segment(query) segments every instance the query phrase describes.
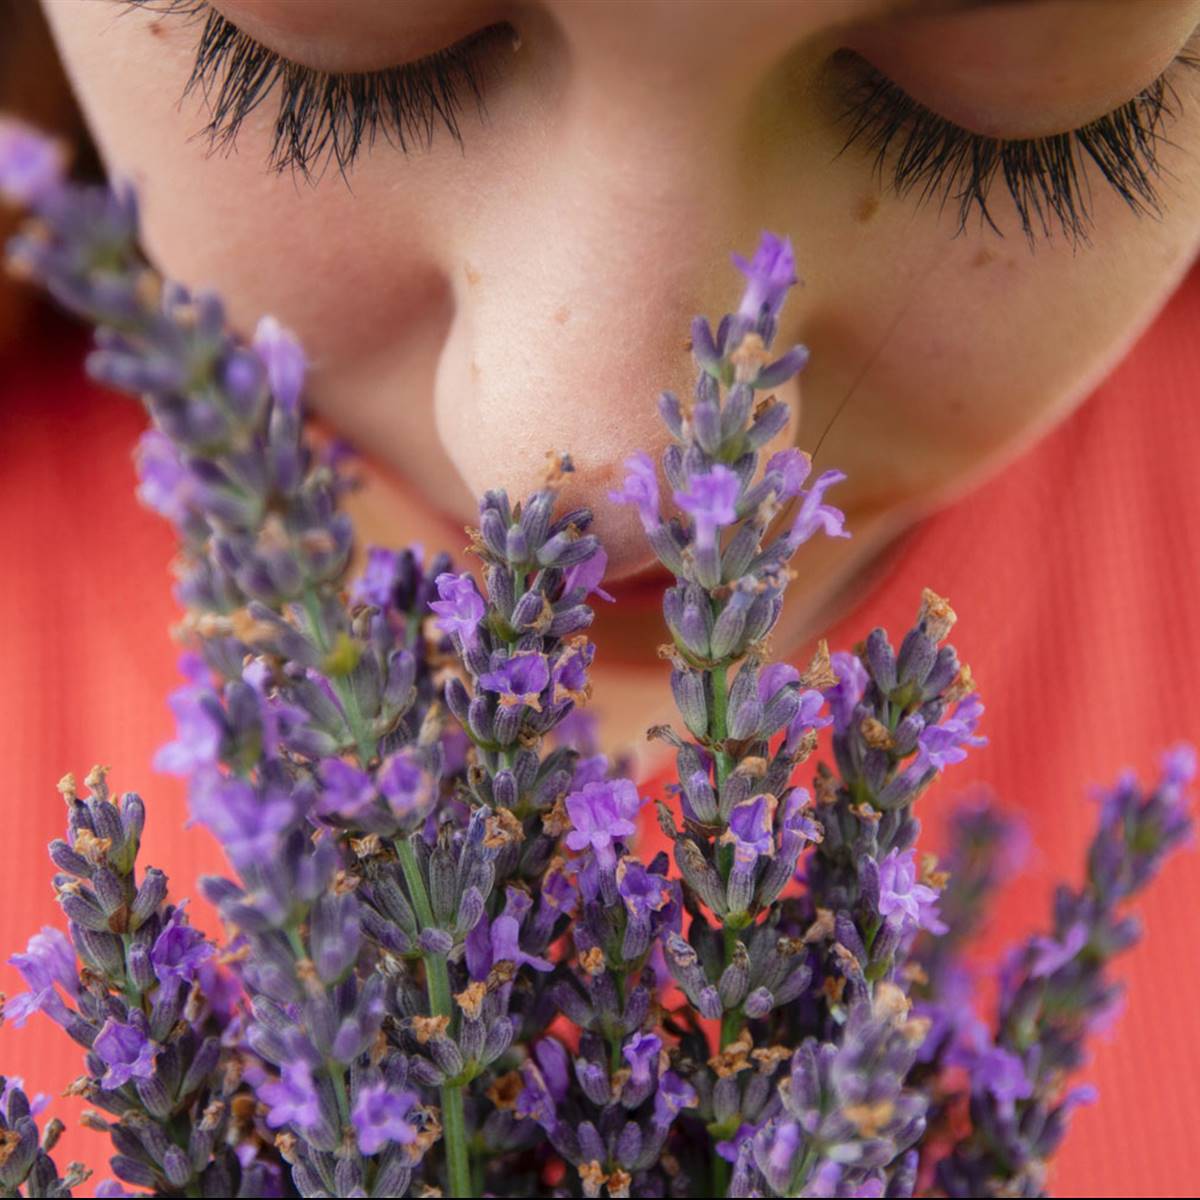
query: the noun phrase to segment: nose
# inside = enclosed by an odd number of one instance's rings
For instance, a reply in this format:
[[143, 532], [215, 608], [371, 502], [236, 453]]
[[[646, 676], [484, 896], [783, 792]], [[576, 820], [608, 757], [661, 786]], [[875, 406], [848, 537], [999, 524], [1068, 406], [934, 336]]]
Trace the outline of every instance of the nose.
[[738, 305], [743, 280], [730, 263], [730, 250], [751, 251], [760, 231], [752, 221], [719, 219], [730, 212], [695, 134], [655, 127], [652, 120], [614, 125], [612, 95], [597, 99], [595, 119], [587, 111], [586, 98], [577, 98], [574, 115], [545, 161], [524, 166], [521, 182], [485, 199], [473, 214], [472, 227], [454, 240], [462, 261], [445, 265], [454, 287], [455, 313], [440, 356], [435, 383], [436, 427], [446, 453], [473, 493], [504, 485], [514, 499], [540, 485], [548, 452], [569, 451], [576, 466], [564, 499], [591, 506], [609, 557], [609, 579], [634, 573], [652, 560], [634, 513], [609, 503], [608, 492], [622, 483], [624, 460], [638, 449], [657, 457], [669, 436], [657, 417], [657, 395], [665, 388], [690, 397], [696, 374], [686, 345], [691, 317], [700, 312], [715, 320]]

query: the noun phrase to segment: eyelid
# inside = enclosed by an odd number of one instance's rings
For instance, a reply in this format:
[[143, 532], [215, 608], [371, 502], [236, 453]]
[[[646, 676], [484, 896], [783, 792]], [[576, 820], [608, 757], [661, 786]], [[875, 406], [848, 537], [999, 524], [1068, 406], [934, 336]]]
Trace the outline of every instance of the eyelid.
[[202, 22], [194, 67], [184, 89], [184, 97], [198, 91], [209, 105], [210, 118], [202, 133], [215, 151], [231, 150], [246, 120], [278, 93], [267, 166], [278, 173], [290, 169], [313, 181], [331, 161], [344, 176], [361, 153], [372, 148], [379, 137], [406, 155], [418, 143], [429, 149], [439, 124], [462, 146], [460, 119], [464, 99], [473, 98], [482, 118], [484, 114], [483, 72], [488, 50], [501, 40], [512, 42], [515, 33], [506, 22], [489, 26], [419, 60], [374, 71], [346, 73], [324, 72], [293, 61], [260, 43], [203, 0], [166, 0], [156, 11], [178, 14]]
[[987, 204], [992, 185], [1003, 185], [1014, 202], [1020, 224], [1031, 248], [1038, 237], [1050, 238], [1055, 225], [1075, 244], [1087, 244], [1092, 223], [1092, 192], [1086, 172], [1096, 169], [1136, 215], [1160, 216], [1162, 209], [1157, 187], [1160, 172], [1158, 153], [1165, 123], [1179, 114], [1180, 102], [1170, 77], [1174, 66], [1200, 67], [1188, 47], [1162, 75], [1121, 107], [1076, 129], [1045, 137], [1006, 139], [976, 133], [959, 126], [916, 100], [874, 66], [852, 50], [837, 51], [832, 61], [842, 79], [844, 107], [840, 117], [852, 127], [838, 155], [860, 141], [875, 154], [875, 168], [882, 182], [888, 158], [892, 158], [892, 190], [901, 196], [916, 193], [919, 206], [932, 202], [957, 207], [958, 233], [963, 232], [972, 213], [999, 235], [1000, 231]]
[[[1163, 5], [1156, 20], [1139, 19], [1126, 5], [1110, 2], [1095, 5], [1017, 4], [947, 16], [921, 15], [854, 28], [843, 43], [914, 96], [949, 119], [982, 135], [1013, 138], [1046, 136], [1080, 127], [1117, 108], [1164, 73], [1188, 48], [1198, 31], [1195, 8]], [[1085, 27], [1076, 14], [1082, 9], [1090, 10]]]
[[338, 10], [347, 0], [337, 0], [336, 6], [317, 0], [282, 0], [265, 7], [260, 3], [240, 3], [236, 0], [204, 0], [203, 7], [216, 12], [247, 36], [289, 62], [332, 75], [361, 75], [416, 64], [468, 39], [473, 33], [498, 22], [495, 0], [442, 0], [434, 11], [423, 10], [419, 20], [397, 20], [394, 0], [387, 0], [386, 19], [370, 18], [373, 8], [356, 6], [351, 23], [341, 18]]

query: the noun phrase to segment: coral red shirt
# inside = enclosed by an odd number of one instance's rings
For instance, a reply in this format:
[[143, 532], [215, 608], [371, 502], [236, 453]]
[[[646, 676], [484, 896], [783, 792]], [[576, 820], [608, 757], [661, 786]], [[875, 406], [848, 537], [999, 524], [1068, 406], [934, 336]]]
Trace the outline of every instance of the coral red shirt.
[[[959, 787], [985, 782], [1031, 826], [1036, 855], [1020, 882], [1005, 891], [987, 940], [996, 947], [1045, 924], [1053, 880], [1078, 877], [1094, 814], [1086, 789], [1128, 765], [1150, 772], [1160, 748], [1183, 737], [1200, 739], [1200, 489], [1196, 485], [1200, 429], [1200, 273], [1196, 269], [1122, 364], [1068, 420], [999, 476], [914, 530], [894, 570], [829, 635], [831, 647], [847, 647], [879, 623], [898, 636], [911, 624], [923, 586], [949, 597], [961, 618], [952, 639], [974, 671], [986, 701], [988, 745], [959, 766], [921, 803], [933, 826]], [[173, 732], [164, 697], [178, 682], [168, 627], [179, 617], [168, 583], [174, 536], [160, 519], [136, 505], [130, 451], [144, 420], [138, 405], [88, 386], [79, 374], [82, 340], [60, 336], [0, 362], [0, 809], [0, 949], [6, 957], [44, 923], [62, 923], [50, 890], [45, 843], [62, 832], [64, 812], [54, 784], [68, 769], [81, 778], [95, 762], [109, 763], [114, 788], [142, 792], [149, 812], [143, 860], [168, 870], [176, 895], [194, 894], [196, 874], [221, 868], [219, 855], [205, 834], [180, 834], [186, 808], [181, 783], [151, 772], [152, 753]], [[1200, 1141], [1192, 1127], [1200, 1105], [1200, 1027], [1194, 990], [1200, 983], [1200, 862], [1187, 853], [1174, 859], [1141, 905], [1146, 938], [1118, 967], [1129, 997], [1113, 1036], [1097, 1044], [1086, 1076], [1100, 1086], [1100, 1102], [1078, 1113], [1049, 1185], [1056, 1195], [1192, 1196], [1200, 1185]], [[41, 1017], [21, 1031], [0, 1028], [0, 1068], [53, 1095], [80, 1073], [79, 1049]], [[103, 1138], [72, 1128], [61, 1154], [103, 1167]], [[23, 990], [14, 970], [0, 966], [0, 990]], [[55, 1098], [53, 1110], [70, 1121], [79, 1104]]]

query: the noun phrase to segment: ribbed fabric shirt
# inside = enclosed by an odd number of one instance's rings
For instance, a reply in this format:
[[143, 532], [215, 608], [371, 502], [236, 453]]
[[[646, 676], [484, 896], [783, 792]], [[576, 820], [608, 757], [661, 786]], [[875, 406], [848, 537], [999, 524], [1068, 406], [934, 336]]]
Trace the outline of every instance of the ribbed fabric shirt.
[[[998, 476], [914, 529], [889, 571], [827, 635], [832, 648], [847, 648], [879, 624], [898, 638], [912, 622], [924, 586], [950, 599], [960, 618], [951, 639], [973, 671], [988, 708], [982, 727], [991, 743], [954, 768], [919, 802], [936, 845], [939, 820], [962, 791], [982, 784], [1028, 823], [1034, 850], [1023, 876], [1003, 892], [984, 940], [994, 950], [1047, 925], [1052, 884], [1061, 877], [1077, 883], [1096, 810], [1088, 789], [1130, 765], [1148, 777], [1162, 748], [1183, 738], [1200, 740], [1200, 279], [1197, 268], [1122, 362], [1075, 413]], [[65, 812], [54, 785], [67, 770], [81, 778], [95, 762], [108, 764], [113, 788], [141, 792], [149, 809], [142, 861], [167, 870], [175, 897], [194, 895], [197, 874], [222, 869], [221, 856], [205, 832], [182, 833], [187, 808], [181, 781], [152, 772], [153, 751], [174, 733], [164, 698], [179, 682], [169, 628], [180, 616], [169, 586], [174, 533], [135, 501], [131, 451], [145, 420], [138, 405], [89, 385], [81, 375], [82, 339], [59, 336], [23, 347], [0, 365], [0, 954], [6, 958], [43, 924], [64, 925], [51, 893], [46, 843], [63, 832]], [[1096, 1043], [1084, 1077], [1100, 1087], [1099, 1104], [1079, 1111], [1049, 1180], [1052, 1193], [1065, 1196], [1192, 1196], [1200, 1187], [1200, 1019], [1192, 989], [1200, 984], [1200, 860], [1188, 851], [1172, 861], [1139, 906], [1146, 936], [1116, 967], [1128, 998], [1112, 1034]], [[80, 1049], [46, 1019], [36, 1015], [22, 1031], [0, 1028], [0, 1069], [55, 1097], [51, 1111], [71, 1122], [83, 1105], [57, 1096], [81, 1071]], [[80, 1157], [108, 1176], [104, 1138], [71, 1127], [60, 1146], [60, 1162]], [[14, 969], [0, 965], [0, 991], [24, 990]]]

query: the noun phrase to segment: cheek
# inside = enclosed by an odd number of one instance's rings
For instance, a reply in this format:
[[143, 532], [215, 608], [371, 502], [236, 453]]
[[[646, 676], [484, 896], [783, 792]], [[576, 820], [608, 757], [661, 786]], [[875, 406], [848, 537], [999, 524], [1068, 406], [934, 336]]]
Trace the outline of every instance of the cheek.
[[972, 224], [956, 238], [954, 216], [880, 189], [867, 163], [848, 152], [808, 187], [803, 209], [770, 214], [779, 227], [795, 229], [807, 287], [797, 296], [796, 332], [813, 353], [804, 377], [805, 409], [799, 444], [811, 450], [827, 432], [816, 465], [842, 467], [851, 475], [842, 497], [860, 515], [903, 507], [919, 511], [951, 497], [1009, 460], [1079, 403], [1153, 317], [1194, 259], [1200, 239], [1200, 97], [1188, 96], [1184, 115], [1170, 129], [1179, 149], [1164, 151], [1163, 218], [1137, 217], [1095, 172], [1090, 175], [1095, 219], [1090, 245], [1073, 248], [1063, 236], [1028, 247], [1006, 192], [996, 187], [988, 199], [1004, 237]]

